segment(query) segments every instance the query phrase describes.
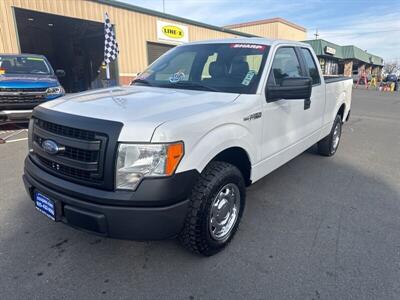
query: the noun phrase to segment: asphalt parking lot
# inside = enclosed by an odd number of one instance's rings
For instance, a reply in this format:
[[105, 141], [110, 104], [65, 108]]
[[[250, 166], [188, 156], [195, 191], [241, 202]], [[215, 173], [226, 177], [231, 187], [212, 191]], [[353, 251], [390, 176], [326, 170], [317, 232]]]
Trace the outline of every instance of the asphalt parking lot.
[[[53, 223], [35, 210], [32, 202], [27, 198], [21, 179], [24, 158], [27, 151], [26, 132], [21, 132], [18, 141], [0, 145], [0, 299], [63, 299], [67, 298], [88, 299], [160, 299], [164, 298], [185, 299], [400, 299], [400, 94], [379, 93], [375, 91], [354, 90], [351, 120], [345, 125], [340, 148], [334, 158], [319, 157], [312, 148], [249, 188], [247, 205], [239, 232], [228, 248], [218, 255], [208, 258], [195, 256], [186, 251], [174, 240], [158, 242], [137, 242], [108, 239], [81, 232], [58, 223]], [[7, 133], [0, 132], [0, 138]]]

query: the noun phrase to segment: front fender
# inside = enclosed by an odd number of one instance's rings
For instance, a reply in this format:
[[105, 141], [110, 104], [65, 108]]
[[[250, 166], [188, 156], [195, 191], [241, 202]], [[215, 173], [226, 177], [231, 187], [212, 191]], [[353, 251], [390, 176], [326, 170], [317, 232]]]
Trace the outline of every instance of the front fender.
[[201, 172], [213, 158], [226, 149], [233, 147], [238, 147], [243, 149], [248, 155], [251, 165], [257, 160], [257, 149], [255, 145], [257, 145], [255, 138], [246, 127], [238, 124], [229, 123], [214, 128], [199, 138], [190, 145], [185, 145], [185, 156], [178, 167], [177, 172], [181, 172], [192, 169], [195, 169]]

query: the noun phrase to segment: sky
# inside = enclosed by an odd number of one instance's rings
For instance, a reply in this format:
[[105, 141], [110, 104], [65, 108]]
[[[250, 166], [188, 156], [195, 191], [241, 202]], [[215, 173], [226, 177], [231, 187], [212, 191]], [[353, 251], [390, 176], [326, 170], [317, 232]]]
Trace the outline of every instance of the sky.
[[[316, 30], [318, 29], [319, 37], [340, 45], [354, 45], [373, 54], [383, 57], [385, 61], [400, 60], [400, 0], [381, 1], [377, 0], [302, 0], [282, 0], [278, 1], [274, 0], [164, 0], [166, 13], [206, 23], [219, 26], [270, 18], [281, 17], [306, 28], [309, 39], [314, 39]], [[120, 1], [163, 12], [163, 0], [118, 0]]]

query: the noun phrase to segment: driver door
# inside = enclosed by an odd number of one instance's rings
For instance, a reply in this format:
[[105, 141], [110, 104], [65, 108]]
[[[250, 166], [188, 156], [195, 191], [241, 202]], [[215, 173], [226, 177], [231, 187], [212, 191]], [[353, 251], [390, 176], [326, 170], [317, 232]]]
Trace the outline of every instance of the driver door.
[[[272, 169], [299, 154], [317, 141], [322, 119], [324, 106], [324, 99], [316, 99], [316, 94], [320, 95], [322, 84], [317, 85], [313, 85], [311, 100], [311, 104], [305, 106], [305, 99], [296, 99], [292, 100], [282, 99], [276, 101], [268, 102], [266, 98], [263, 104], [263, 135], [262, 158], [264, 160], [275, 157], [271, 162]], [[268, 85], [280, 85], [283, 78], [309, 77], [310, 75], [308, 70], [302, 62], [304, 60], [302, 52], [298, 48], [290, 46], [281, 46], [275, 52], [271, 68], [267, 79]]]
[[[268, 102], [266, 98], [263, 104], [263, 140], [262, 155], [264, 160], [289, 147], [306, 136], [307, 134], [304, 130], [303, 121], [305, 112], [304, 107], [304, 99], [294, 100], [288, 100], [282, 99], [272, 102]], [[302, 77], [306, 75], [303, 70], [300, 62], [300, 58], [294, 47], [288, 47], [284, 46], [278, 48], [275, 53], [270, 71], [267, 78], [268, 85], [280, 85], [283, 78]]]

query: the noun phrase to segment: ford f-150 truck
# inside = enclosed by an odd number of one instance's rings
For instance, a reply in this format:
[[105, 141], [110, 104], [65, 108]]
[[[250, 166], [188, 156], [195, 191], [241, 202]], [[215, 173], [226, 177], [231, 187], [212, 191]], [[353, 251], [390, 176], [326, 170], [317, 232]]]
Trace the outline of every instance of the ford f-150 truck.
[[0, 125], [7, 123], [28, 122], [34, 107], [47, 101], [52, 100], [64, 95], [64, 90], [57, 79], [56, 74], [61, 77], [65, 74], [63, 70], [58, 70], [54, 72], [51, 66], [45, 57], [40, 55], [26, 54], [0, 54]]
[[247, 187], [317, 143], [320, 155], [331, 156], [337, 151], [341, 136], [342, 125], [348, 117], [351, 105], [352, 78], [323, 78], [317, 59], [310, 45], [297, 42], [254, 38], [232, 39], [189, 43], [170, 50], [142, 72], [130, 87], [116, 87], [66, 96], [39, 106], [35, 109], [29, 127], [29, 153], [26, 159], [23, 179], [28, 193], [38, 210], [50, 218], [87, 231], [110, 237], [140, 240], [157, 240], [178, 236], [184, 246], [195, 252], [208, 256], [217, 253], [229, 243], [236, 232], [245, 207]]

